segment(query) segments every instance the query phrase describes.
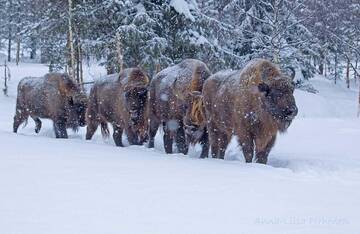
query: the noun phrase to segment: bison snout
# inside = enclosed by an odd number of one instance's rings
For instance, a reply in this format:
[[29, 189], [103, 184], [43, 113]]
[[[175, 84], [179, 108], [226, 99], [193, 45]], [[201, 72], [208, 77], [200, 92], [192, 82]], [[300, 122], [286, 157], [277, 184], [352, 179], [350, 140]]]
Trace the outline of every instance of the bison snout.
[[296, 116], [298, 112], [298, 108], [295, 106], [285, 109], [285, 113], [284, 113], [286, 117], [286, 118], [291, 119], [292, 119]]

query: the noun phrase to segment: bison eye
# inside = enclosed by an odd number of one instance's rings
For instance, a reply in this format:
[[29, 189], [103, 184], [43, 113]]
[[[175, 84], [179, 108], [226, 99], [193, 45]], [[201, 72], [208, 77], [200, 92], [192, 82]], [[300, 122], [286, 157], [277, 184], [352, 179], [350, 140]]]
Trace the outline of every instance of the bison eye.
[[138, 94], [140, 97], [148, 95], [147, 94], [147, 89], [143, 89], [139, 91]]
[[270, 91], [270, 89], [269, 85], [268, 85], [264, 83], [260, 83], [258, 86], [259, 91], [263, 93], [265, 93], [265, 95], [268, 95]]

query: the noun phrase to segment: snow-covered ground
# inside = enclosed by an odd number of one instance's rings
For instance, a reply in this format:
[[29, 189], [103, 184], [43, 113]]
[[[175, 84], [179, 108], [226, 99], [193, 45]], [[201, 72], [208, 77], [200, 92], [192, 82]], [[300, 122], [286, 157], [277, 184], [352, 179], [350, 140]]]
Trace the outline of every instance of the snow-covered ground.
[[[316, 78], [311, 82], [320, 92], [316, 95], [296, 90], [296, 98], [300, 114], [289, 129], [287, 134], [281, 135], [271, 153], [268, 165], [245, 164], [241, 152], [233, 144], [228, 150], [226, 156], [227, 160], [197, 159], [198, 149], [193, 150], [190, 156], [164, 154], [161, 144], [161, 137], [157, 136], [156, 149], [134, 146], [118, 149], [110, 139], [104, 141], [98, 133], [90, 143], [84, 140], [84, 129], [77, 133], [70, 133], [70, 139], [62, 140], [54, 139], [51, 123], [45, 120], [39, 136], [34, 133], [34, 125], [30, 119], [27, 128], [20, 129], [18, 134], [12, 133], [12, 120], [15, 108], [16, 85], [21, 77], [29, 75], [37, 76], [46, 73], [47, 67], [36, 64], [23, 64], [18, 67], [11, 65], [12, 77], [10, 84], [9, 97], [0, 96], [0, 234], [17, 234], [142, 233], [195, 233], [232, 233], [236, 234], [261, 233], [338, 233], [357, 234], [360, 228], [360, 152], [358, 144], [360, 137], [360, 120], [356, 118], [357, 95], [355, 90], [348, 90], [341, 84], [335, 86], [323, 77]], [[94, 67], [85, 71], [89, 80], [106, 72], [101, 69]]]

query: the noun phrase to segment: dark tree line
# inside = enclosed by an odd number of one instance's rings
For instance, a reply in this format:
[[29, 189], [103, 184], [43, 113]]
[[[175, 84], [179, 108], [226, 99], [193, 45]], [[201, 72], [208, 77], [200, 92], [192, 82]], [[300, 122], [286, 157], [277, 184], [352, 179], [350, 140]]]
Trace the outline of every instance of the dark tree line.
[[308, 79], [316, 73], [324, 74], [337, 80], [341, 78], [350, 79], [350, 72], [356, 76], [360, 55], [360, 4], [358, 0], [219, 0], [70, 0], [0, 0], [0, 46], [7, 51], [8, 60], [14, 59], [18, 63], [24, 55], [48, 64], [50, 70], [72, 69], [80, 82], [83, 62], [94, 57], [103, 63], [109, 73], [118, 72], [122, 66], [128, 67], [140, 65], [152, 74], [158, 69], [190, 57], [204, 60], [213, 71], [225, 68], [239, 68], [250, 59], [258, 57], [268, 58], [284, 67], [290, 66], [301, 72], [301, 79]]

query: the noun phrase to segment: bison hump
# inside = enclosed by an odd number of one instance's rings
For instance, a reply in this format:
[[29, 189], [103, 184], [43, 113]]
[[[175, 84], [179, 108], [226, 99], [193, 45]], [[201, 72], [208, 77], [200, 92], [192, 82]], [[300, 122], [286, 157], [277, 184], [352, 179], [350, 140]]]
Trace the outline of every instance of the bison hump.
[[243, 69], [242, 70], [240, 76], [243, 85], [248, 85], [257, 84], [271, 80], [272, 80], [280, 75], [280, 70], [278, 66], [268, 60], [264, 59], [254, 59], [247, 63]]

